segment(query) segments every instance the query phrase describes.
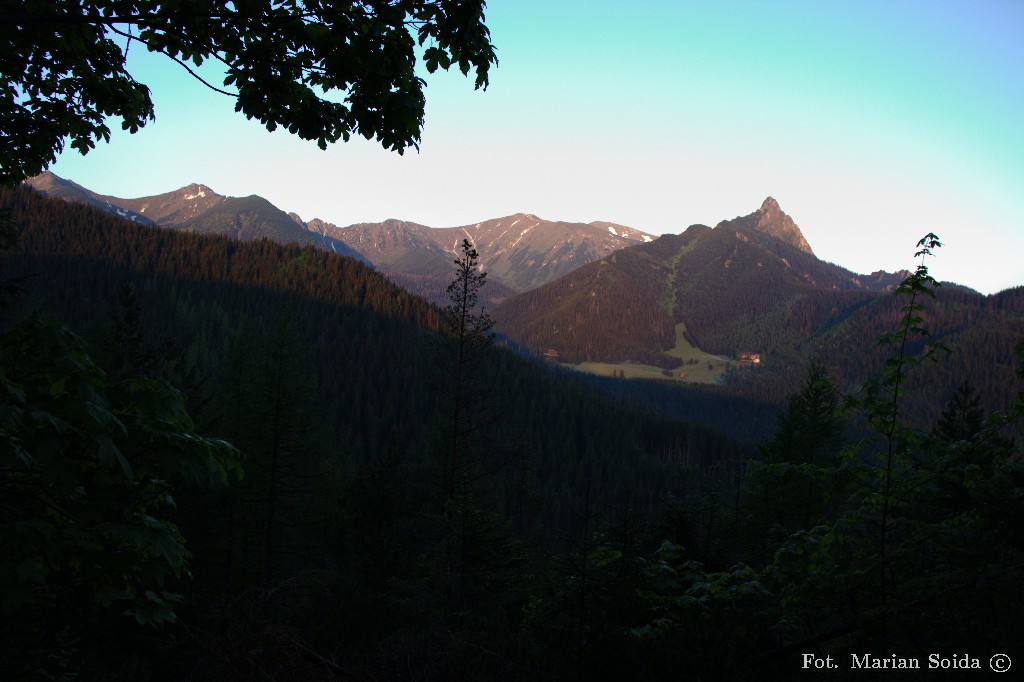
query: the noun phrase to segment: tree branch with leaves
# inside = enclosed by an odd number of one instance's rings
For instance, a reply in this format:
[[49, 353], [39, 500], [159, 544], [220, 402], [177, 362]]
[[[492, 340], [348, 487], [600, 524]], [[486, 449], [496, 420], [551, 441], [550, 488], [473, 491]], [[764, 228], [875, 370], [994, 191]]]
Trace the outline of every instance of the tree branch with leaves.
[[[111, 136], [106, 118], [120, 117], [122, 128], [135, 133], [155, 117], [149, 88], [130, 75], [126, 58], [133, 41], [173, 60], [208, 87], [235, 98], [235, 110], [273, 130], [280, 127], [323, 148], [357, 134], [400, 153], [419, 144], [423, 125], [425, 81], [415, 71], [420, 58], [429, 73], [456, 65], [464, 76], [473, 71], [476, 88], [487, 88], [490, 67], [498, 62], [484, 18], [485, 0], [353, 0], [325, 3], [302, 0], [249, 0], [232, 3], [192, 0], [169, 4], [150, 0], [50, 1], [16, 2], [0, 1], [0, 23], [7, 37], [0, 46], [0, 183], [13, 184], [42, 171], [54, 162], [69, 138], [71, 147], [84, 154]], [[220, 62], [225, 71], [223, 88], [212, 85], [191, 69], [210, 61]]]
[[140, 623], [157, 624], [175, 620], [173, 581], [188, 575], [188, 552], [177, 526], [167, 518], [175, 507], [174, 493], [182, 484], [216, 488], [241, 475], [238, 451], [228, 442], [199, 435], [185, 408], [183, 395], [160, 380], [134, 377], [115, 391], [80, 339], [60, 324], [44, 318], [31, 318], [0, 336], [0, 541], [0, 608], [7, 615], [27, 606], [36, 610], [59, 607], [68, 594], [82, 593], [104, 607], [118, 606]]

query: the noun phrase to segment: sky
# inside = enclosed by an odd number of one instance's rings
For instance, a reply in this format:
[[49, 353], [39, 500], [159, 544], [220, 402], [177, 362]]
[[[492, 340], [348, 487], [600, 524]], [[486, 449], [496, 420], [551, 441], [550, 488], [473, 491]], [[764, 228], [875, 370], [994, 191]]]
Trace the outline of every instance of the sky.
[[[261, 195], [285, 211], [344, 225], [396, 218], [436, 227], [461, 226], [524, 211], [553, 221], [612, 221], [654, 234], [679, 233], [692, 223], [710, 224], [754, 212], [769, 195], [793, 218], [818, 257], [861, 273], [913, 269], [916, 240], [933, 231], [945, 244], [928, 263], [932, 276], [990, 293], [1024, 284], [1024, 39], [1024, 3], [1019, 0], [696, 1], [682, 0], [490, 0], [486, 15], [500, 62], [484, 92], [457, 71], [426, 76], [426, 120], [420, 148], [398, 155], [360, 138], [322, 150], [281, 130], [271, 133], [233, 111], [233, 99], [208, 90], [172, 61], [133, 45], [128, 56], [129, 72], [152, 89], [156, 119], [134, 136], [112, 123], [112, 139], [85, 156], [66, 149], [49, 170], [102, 194], [130, 198], [165, 193], [197, 181], [227, 196]], [[217, 71], [203, 70], [206, 79], [219, 82]]]

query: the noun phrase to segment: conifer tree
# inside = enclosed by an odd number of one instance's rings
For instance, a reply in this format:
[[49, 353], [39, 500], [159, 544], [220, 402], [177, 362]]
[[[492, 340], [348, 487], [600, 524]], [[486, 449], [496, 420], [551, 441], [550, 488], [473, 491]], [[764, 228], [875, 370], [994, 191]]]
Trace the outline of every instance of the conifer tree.
[[945, 441], [952, 442], [973, 437], [981, 430], [984, 414], [980, 406], [980, 398], [974, 388], [968, 380], [961, 383], [956, 392], [947, 404], [933, 432]]
[[[225, 422], [233, 439], [246, 457], [247, 478], [233, 502], [239, 526], [244, 528], [238, 549], [250, 564], [258, 563], [260, 569], [251, 571], [251, 575], [268, 584], [300, 565], [310, 565], [322, 551], [322, 524], [325, 520], [330, 468], [327, 459], [326, 441], [315, 405], [315, 384], [310, 375], [292, 320], [285, 316], [277, 321], [264, 346], [253, 349], [236, 349], [236, 362], [229, 370], [226, 395], [232, 398], [225, 406]], [[244, 343], [254, 343], [251, 335]]]
[[839, 410], [841, 397], [823, 365], [813, 364], [801, 391], [791, 397], [786, 410], [779, 415], [776, 433], [761, 446], [761, 459], [749, 465], [746, 501], [749, 519], [744, 525], [749, 541], [756, 546], [771, 543], [773, 532], [786, 535], [813, 527], [825, 512], [829, 489], [835, 482], [827, 473], [839, 464], [839, 454], [844, 444], [844, 427]]
[[448, 456], [447, 473], [447, 502], [455, 500], [460, 474], [461, 458], [467, 435], [475, 429], [467, 423], [467, 412], [471, 403], [479, 394], [480, 389], [473, 372], [474, 365], [493, 344], [494, 335], [491, 330], [495, 324], [484, 308], [477, 309], [480, 291], [485, 284], [487, 275], [480, 266], [478, 253], [467, 238], [461, 244], [462, 255], [455, 262], [455, 277], [447, 288], [449, 304], [443, 311], [444, 337], [449, 345], [443, 361], [450, 407], [450, 422], [447, 443]]
[[480, 292], [486, 281], [486, 273], [481, 270], [479, 255], [468, 240], [462, 241], [460, 258], [455, 260], [455, 275], [448, 289], [449, 305], [442, 311], [443, 327], [438, 359], [442, 369], [441, 425], [439, 450], [443, 460], [444, 486], [438, 571], [441, 589], [453, 611], [453, 626], [462, 631], [462, 636], [476, 638], [483, 630], [495, 627], [508, 615], [504, 610], [516, 588], [522, 556], [518, 542], [511, 535], [508, 521], [494, 509], [494, 501], [486, 484], [494, 484], [499, 471], [517, 458], [506, 456], [505, 447], [493, 434], [488, 416], [496, 404], [493, 392], [480, 375], [487, 367], [485, 357], [493, 347], [492, 319], [479, 303]]

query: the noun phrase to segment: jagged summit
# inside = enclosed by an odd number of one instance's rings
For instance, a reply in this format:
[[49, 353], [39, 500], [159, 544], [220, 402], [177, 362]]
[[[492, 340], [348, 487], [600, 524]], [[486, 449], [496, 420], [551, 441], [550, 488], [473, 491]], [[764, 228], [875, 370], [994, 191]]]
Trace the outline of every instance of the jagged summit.
[[215, 196], [219, 196], [216, 192], [209, 187], [200, 183], [192, 183], [179, 189], [176, 193], [182, 195], [187, 199], [198, 198], [202, 198], [208, 195]]
[[778, 203], [772, 196], [768, 196], [764, 201], [756, 214], [757, 218], [757, 230], [788, 243], [806, 253], [813, 255], [813, 251], [796, 224], [788, 215], [784, 213]]

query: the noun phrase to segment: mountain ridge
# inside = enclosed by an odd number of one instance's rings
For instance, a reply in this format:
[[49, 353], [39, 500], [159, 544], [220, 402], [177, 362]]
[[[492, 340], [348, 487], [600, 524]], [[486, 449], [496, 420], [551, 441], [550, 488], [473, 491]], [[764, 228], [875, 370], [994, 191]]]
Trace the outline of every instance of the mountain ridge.
[[[553, 350], [569, 361], [623, 362], [640, 357], [649, 358], [673, 346], [675, 324], [685, 324], [692, 341], [704, 351], [733, 357], [741, 351], [770, 347], [785, 333], [793, 305], [825, 307], [830, 311], [896, 288], [907, 272], [861, 275], [817, 258], [794, 222], [770, 196], [753, 213], [720, 222], [713, 228], [694, 224], [678, 235], [666, 234], [653, 241], [633, 246], [580, 268], [562, 278], [502, 302], [495, 312], [503, 333], [538, 352]], [[628, 304], [624, 295], [608, 285], [614, 280], [633, 294]], [[622, 324], [639, 316], [646, 321], [641, 329]], [[818, 300], [830, 298], [846, 302], [824, 304]]]
[[[714, 228], [695, 224], [679, 235], [666, 234], [651, 242], [626, 248], [537, 288], [506, 299], [493, 312], [500, 333], [534, 353], [569, 363], [601, 363], [595, 370], [607, 373], [616, 365], [655, 366], [674, 381], [705, 381], [708, 374], [686, 371], [681, 348], [690, 348], [703, 357], [715, 356], [721, 370], [716, 378], [743, 395], [779, 405], [799, 387], [811, 361], [823, 362], [850, 391], [866, 379], [865, 369], [884, 360], [876, 340], [898, 322], [900, 303], [891, 294], [909, 272], [860, 275], [817, 258], [803, 244], [772, 198], [765, 209], [716, 224]], [[945, 283], [927, 308], [924, 322], [935, 338], [961, 351], [943, 367], [966, 378], [977, 372], [985, 357], [990, 364], [1008, 359], [1011, 335], [1024, 333], [1024, 317], [1014, 310], [1019, 293], [988, 297], [960, 285]], [[1005, 405], [1013, 393], [1012, 382], [1001, 377], [997, 394]], [[751, 354], [759, 358], [757, 368], [739, 362]], [[921, 341], [915, 341], [910, 353], [920, 353]], [[914, 390], [927, 391], [926, 385], [917, 385]]]
[[267, 237], [285, 243], [310, 244], [367, 261], [398, 283], [435, 302], [444, 303], [452, 265], [462, 239], [471, 239], [490, 275], [491, 286], [484, 295], [489, 304], [564, 275], [579, 266], [630, 245], [652, 241], [653, 235], [622, 225], [606, 222], [582, 223], [546, 220], [530, 213], [519, 213], [460, 226], [436, 228], [405, 220], [390, 219], [377, 223], [358, 223], [343, 227], [317, 217], [306, 221], [294, 212], [287, 213], [262, 197], [226, 197], [197, 182], [168, 193], [131, 199], [103, 196], [48, 172], [25, 181], [34, 189], [68, 200], [90, 204], [143, 224], [230, 235], [242, 239]]
[[[656, 244], [661, 238], [630, 227], [607, 221], [578, 222], [551, 220], [523, 212], [455, 227], [430, 227], [416, 222], [397, 219], [341, 226], [319, 218], [304, 220], [295, 212], [287, 213], [262, 197], [225, 197], [202, 183], [192, 183], [171, 192], [128, 200], [99, 194], [47, 171], [25, 182], [35, 190], [68, 200], [90, 204], [142, 224], [233, 235], [238, 238], [269, 238], [285, 243], [294, 241], [364, 260], [413, 292], [443, 305], [452, 264], [462, 239], [469, 239], [477, 249], [492, 282], [484, 299], [491, 307], [510, 296], [530, 291], [627, 247]], [[843, 277], [827, 276], [827, 282], [813, 282], [818, 266], [801, 264], [806, 258], [817, 259], [798, 226], [771, 195], [753, 213], [720, 222], [709, 232], [727, 230], [761, 244], [765, 238], [782, 245], [771, 249], [794, 249], [783, 256], [770, 258], [774, 267], [780, 263], [794, 277], [799, 271], [808, 283], [843, 288], [894, 288], [903, 276], [880, 271], [862, 276], [842, 269]], [[727, 269], [733, 266], [733, 259], [726, 257], [721, 263]]]

